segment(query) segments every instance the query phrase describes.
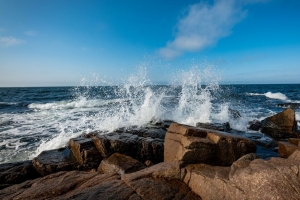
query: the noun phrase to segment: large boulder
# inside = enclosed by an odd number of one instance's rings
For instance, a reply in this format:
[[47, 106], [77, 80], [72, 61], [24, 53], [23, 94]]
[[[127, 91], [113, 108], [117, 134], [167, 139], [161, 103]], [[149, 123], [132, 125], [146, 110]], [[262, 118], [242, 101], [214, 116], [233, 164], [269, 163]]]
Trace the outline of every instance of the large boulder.
[[164, 162], [173, 161], [182, 161], [185, 163], [193, 164], [198, 163], [205, 163], [213, 165], [231, 165], [235, 161], [242, 156], [246, 154], [251, 153], [256, 151], [256, 146], [253, 141], [248, 139], [231, 134], [222, 132], [216, 131], [184, 125], [176, 123], [172, 123], [169, 128], [165, 138], [164, 149]]
[[298, 133], [297, 132], [297, 123], [295, 119], [295, 111], [289, 108], [277, 114], [267, 118], [262, 121], [262, 125], [261, 132], [266, 134], [272, 137], [277, 139], [293, 137], [299, 137]]
[[279, 141], [278, 144], [278, 152], [281, 157], [286, 158], [287, 158], [292, 154], [298, 149], [300, 149], [300, 147], [298, 146], [300, 139], [298, 138], [289, 138], [287, 142], [283, 141]]
[[149, 160], [153, 163], [158, 163], [163, 161], [163, 151], [164, 153], [163, 139], [158, 138], [144, 137], [139, 136], [135, 134], [127, 133], [118, 133], [114, 132], [104, 135], [98, 134], [93, 137], [93, 140], [96, 147], [101, 154], [103, 158], [106, 158], [113, 154], [117, 152], [134, 158], [142, 162]]
[[60, 171], [68, 171], [81, 168], [80, 167], [80, 165], [69, 148], [63, 148], [59, 149], [56, 149], [52, 150], [44, 151], [35, 158], [33, 160], [33, 165], [38, 172], [43, 176], [54, 173]]
[[40, 176], [39, 174], [33, 166], [32, 161], [23, 161], [21, 162], [10, 163], [2, 164], [0, 166], [0, 190], [6, 187], [23, 182], [27, 180], [34, 179]]
[[125, 155], [118, 153], [114, 153], [114, 154], [110, 156], [110, 157], [103, 160], [101, 162], [98, 168], [98, 171], [102, 173], [113, 174], [122, 174], [135, 172], [145, 168], [145, 166], [137, 160]]
[[243, 157], [237, 161], [230, 167], [211, 166], [206, 164], [195, 164], [187, 165], [182, 172], [186, 172], [182, 176], [182, 180], [198, 195], [204, 200], [207, 199], [231, 199], [229, 200], [239, 199], [299, 199], [300, 195], [300, 181], [299, 177], [300, 157], [300, 151], [296, 150], [288, 159], [278, 158], [273, 158], [267, 161], [260, 159], [255, 159], [256, 157], [252, 155]]
[[79, 138], [74, 138], [70, 139], [69, 143], [69, 147], [71, 150], [73, 154], [79, 163], [81, 166], [82, 164], [83, 169], [88, 169], [97, 168], [99, 165], [102, 159], [102, 157], [100, 153], [95, 146], [93, 139], [89, 138], [77, 137]]

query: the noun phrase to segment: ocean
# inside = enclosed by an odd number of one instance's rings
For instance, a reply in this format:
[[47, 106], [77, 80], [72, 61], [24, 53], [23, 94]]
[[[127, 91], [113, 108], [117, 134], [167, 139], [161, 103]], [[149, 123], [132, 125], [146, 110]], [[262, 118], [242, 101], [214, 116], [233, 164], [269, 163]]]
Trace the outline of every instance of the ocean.
[[[195, 125], [199, 122], [208, 123], [223, 123], [228, 122], [237, 134], [263, 141], [271, 141], [272, 139], [258, 131], [251, 131], [247, 128], [249, 122], [256, 119], [261, 120], [282, 111], [291, 103], [295, 109], [299, 127], [300, 115], [300, 84], [236, 85], [220, 85], [214, 78], [210, 77], [209, 81], [203, 82], [203, 78], [193, 71], [179, 76], [178, 80], [166, 85], [154, 85], [136, 76], [129, 78], [127, 82], [113, 86], [44, 87], [0, 88], [0, 163], [12, 162], [31, 159], [43, 151], [66, 146], [70, 138], [78, 136], [84, 132], [99, 130], [104, 134], [122, 127], [142, 126], [153, 120], [172, 120], [184, 124]], [[276, 148], [264, 150], [259, 148], [265, 157], [277, 155]], [[241, 117], [237, 118], [231, 116], [231, 110], [238, 111]]]

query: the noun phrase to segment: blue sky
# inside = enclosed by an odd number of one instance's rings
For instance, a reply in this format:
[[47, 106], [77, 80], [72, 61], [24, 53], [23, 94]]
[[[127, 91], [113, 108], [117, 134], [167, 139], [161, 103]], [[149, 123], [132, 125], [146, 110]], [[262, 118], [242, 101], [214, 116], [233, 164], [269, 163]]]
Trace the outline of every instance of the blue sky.
[[300, 1], [294, 0], [217, 0], [213, 1], [205, 0], [166, 1], [150, 0], [103, 0], [99, 1], [59, 0], [0, 0], [0, 86], [56, 86], [79, 85], [83, 78], [91, 82], [98, 80], [105, 80], [113, 84], [137, 72], [140, 66], [145, 66], [147, 70], [147, 77], [154, 83], [168, 83], [172, 78], [172, 74], [179, 70], [187, 70], [194, 65], [202, 66], [207, 64], [215, 66], [221, 75], [221, 83], [300, 83]]

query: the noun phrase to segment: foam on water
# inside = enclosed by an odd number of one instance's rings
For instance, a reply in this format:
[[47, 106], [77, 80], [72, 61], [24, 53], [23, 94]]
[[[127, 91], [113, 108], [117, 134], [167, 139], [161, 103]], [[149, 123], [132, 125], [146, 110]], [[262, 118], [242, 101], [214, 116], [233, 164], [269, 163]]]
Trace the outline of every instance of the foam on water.
[[[85, 78], [83, 81], [85, 86], [74, 88], [73, 93], [74, 99], [51, 101], [53, 102], [34, 101], [27, 106], [28, 111], [17, 113], [7, 112], [0, 115], [0, 163], [29, 159], [33, 158], [43, 151], [66, 146], [70, 138], [75, 137], [83, 133], [98, 130], [104, 134], [122, 127], [142, 126], [148, 123], [153, 119], [162, 120], [172, 120], [183, 124], [194, 125], [199, 122], [213, 122], [222, 123], [229, 122], [232, 129], [247, 131], [247, 124], [254, 119], [262, 119], [277, 113], [273, 110], [261, 107], [249, 107], [240, 102], [246, 97], [251, 99], [258, 95], [265, 96], [269, 98], [289, 101], [283, 93], [257, 93], [239, 94], [238, 101], [231, 102], [227, 98], [233, 93], [226, 91], [230, 94], [223, 98], [224, 91], [219, 85], [219, 75], [216, 69], [209, 65], [205, 66], [195, 66], [186, 71], [179, 71], [174, 74], [172, 81], [168, 86], [153, 86], [147, 77], [146, 69], [142, 66], [136, 73], [123, 80], [122, 84], [112, 87], [96, 87], [102, 83], [97, 83], [98, 77], [90, 83]], [[234, 110], [240, 113], [240, 117], [231, 117]], [[296, 118], [300, 120], [300, 115], [296, 111]]]
[[286, 95], [279, 92], [275, 93], [269, 92], [267, 92], [262, 94], [256, 93], [248, 93], [249, 95], [254, 96], [266, 96], [268, 98], [273, 99], [284, 100], [288, 100], [287, 96]]

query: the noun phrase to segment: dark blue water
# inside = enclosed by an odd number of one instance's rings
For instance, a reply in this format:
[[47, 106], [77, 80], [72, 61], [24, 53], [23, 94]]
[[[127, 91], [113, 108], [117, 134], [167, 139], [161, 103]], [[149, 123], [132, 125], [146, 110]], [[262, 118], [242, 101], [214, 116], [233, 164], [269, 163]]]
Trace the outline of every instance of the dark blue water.
[[[189, 84], [160, 86], [131, 85], [127, 84], [121, 86], [77, 87], [52, 87], [30, 88], [0, 88], [0, 163], [29, 159], [35, 156], [43, 150], [58, 148], [67, 144], [69, 138], [77, 136], [82, 133], [96, 130], [109, 131], [122, 127], [134, 125], [141, 126], [149, 122], [152, 118], [173, 120], [182, 123], [194, 125], [198, 122], [229, 122], [231, 127], [246, 137], [258, 138], [262, 141], [271, 139], [258, 132], [247, 130], [248, 122], [256, 119], [260, 120], [284, 110], [287, 106], [292, 105], [296, 112], [296, 119], [300, 120], [300, 84], [286, 85], [216, 85], [202, 85], [191, 82]], [[229, 109], [238, 111], [242, 117], [238, 119], [231, 119]], [[260, 152], [266, 155], [277, 156], [270, 149], [266, 151], [260, 146]]]

